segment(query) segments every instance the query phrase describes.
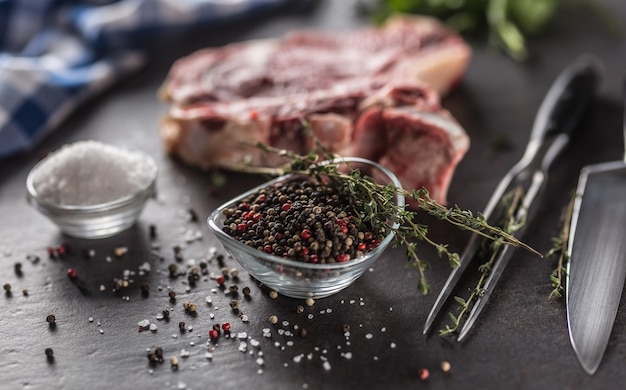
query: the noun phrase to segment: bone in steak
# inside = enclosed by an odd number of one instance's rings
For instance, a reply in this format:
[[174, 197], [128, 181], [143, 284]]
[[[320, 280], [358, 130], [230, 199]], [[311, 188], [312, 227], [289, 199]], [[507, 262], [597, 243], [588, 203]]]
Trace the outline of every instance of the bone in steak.
[[310, 151], [312, 141], [303, 130], [303, 121], [309, 124], [314, 134], [329, 151], [344, 156], [359, 156], [377, 161], [393, 171], [407, 189], [426, 187], [434, 199], [445, 203], [448, 186], [455, 168], [469, 147], [468, 136], [450, 114], [440, 106], [439, 94], [448, 91], [463, 75], [470, 57], [470, 50], [460, 37], [431, 18], [403, 17], [393, 19], [384, 26], [342, 33], [316, 32], [296, 32], [278, 40], [259, 40], [232, 44], [222, 48], [203, 49], [176, 62], [161, 90], [161, 96], [172, 104], [160, 130], [166, 150], [186, 162], [206, 168], [214, 167], [235, 168], [244, 164], [274, 166], [282, 162], [244, 144], [260, 142], [302, 153]]

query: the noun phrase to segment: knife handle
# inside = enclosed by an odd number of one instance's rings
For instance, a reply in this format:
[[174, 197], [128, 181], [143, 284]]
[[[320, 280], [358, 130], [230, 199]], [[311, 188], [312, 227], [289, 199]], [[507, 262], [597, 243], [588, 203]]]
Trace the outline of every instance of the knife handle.
[[584, 54], [576, 59], [561, 72], [550, 88], [537, 113], [531, 135], [531, 141], [541, 143], [547, 138], [557, 134], [564, 134], [571, 135], [594, 95], [603, 69], [601, 61], [592, 55]]

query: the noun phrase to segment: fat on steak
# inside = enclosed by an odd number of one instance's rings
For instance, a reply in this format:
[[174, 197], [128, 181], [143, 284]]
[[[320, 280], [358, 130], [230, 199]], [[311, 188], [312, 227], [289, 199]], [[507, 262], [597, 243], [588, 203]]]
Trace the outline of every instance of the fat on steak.
[[441, 107], [439, 96], [451, 89], [463, 75], [472, 53], [463, 40], [433, 18], [403, 16], [392, 19], [384, 26], [366, 28], [342, 33], [315, 31], [294, 32], [281, 39], [255, 40], [202, 50], [176, 61], [160, 91], [161, 97], [170, 103], [170, 108], [159, 129], [167, 152], [190, 164], [205, 168], [218, 167], [234, 169], [242, 165], [275, 166], [284, 161], [249, 146], [258, 142], [307, 154], [313, 143], [304, 130], [303, 122], [308, 124], [315, 135], [328, 150], [342, 156], [358, 156], [377, 161], [394, 172], [407, 189], [426, 187], [435, 199], [445, 204], [448, 187], [455, 169], [469, 147], [469, 137], [448, 111]]

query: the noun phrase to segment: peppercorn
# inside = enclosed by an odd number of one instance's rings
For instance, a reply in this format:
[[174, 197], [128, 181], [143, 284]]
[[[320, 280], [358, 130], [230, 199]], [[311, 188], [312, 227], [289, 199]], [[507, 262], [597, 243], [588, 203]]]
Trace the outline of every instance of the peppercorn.
[[55, 248], [56, 253], [60, 256], [62, 256], [69, 252], [69, 247], [65, 244], [61, 244]]
[[149, 290], [150, 288], [148, 284], [146, 283], [142, 283], [140, 287], [141, 293], [143, 297], [148, 297], [149, 295]]
[[168, 266], [169, 276], [172, 277], [176, 277], [178, 274], [178, 266], [174, 263], [173, 263]]
[[152, 365], [156, 364], [159, 360], [156, 356], [154, 352], [149, 352], [147, 355], [147, 357], [149, 361]]
[[188, 209], [189, 219], [192, 222], [198, 222], [199, 219], [197, 214], [194, 209], [190, 208]]
[[442, 361], [440, 366], [442, 371], [442, 372], [447, 373], [449, 372], [451, 368], [451, 364], [447, 361]]
[[245, 286], [242, 291], [244, 295], [246, 298], [250, 298], [251, 294], [251, 289], [247, 286]]
[[56, 324], [56, 319], [55, 315], [51, 314], [49, 314], [46, 318], [46, 320], [50, 326], [50, 327], [54, 327]]
[[185, 302], [184, 304], [183, 302], [183, 306], [185, 310], [185, 311], [191, 314], [195, 314], [197, 309], [197, 305], [195, 303], [191, 303]]
[[122, 256], [128, 252], [128, 248], [126, 247], [118, 247], [114, 249], [114, 253], [117, 258], [121, 258]]
[[53, 349], [48, 347], [49, 348], [45, 348], [44, 352], [48, 361], [50, 362], [54, 360], [54, 353]]
[[278, 321], [278, 317], [275, 315], [271, 315], [269, 318], [269, 322], [272, 324], [276, 324]]
[[169, 290], [168, 295], [171, 301], [175, 301], [176, 297], [176, 292], [173, 290]]
[[154, 224], [150, 224], [152, 225], [149, 225], [149, 238], [151, 239], [155, 239], [157, 236], [157, 229], [155, 225]]
[[345, 323], [343, 326], [343, 333], [346, 333], [350, 332], [351, 329], [349, 324]]
[[312, 298], [310, 297], [305, 300], [305, 304], [310, 307], [314, 305], [315, 304], [315, 300]]
[[234, 295], [237, 295], [238, 293], [238, 286], [236, 285], [233, 285], [229, 286], [229, 292]]
[[21, 276], [23, 275], [22, 268], [22, 264], [20, 262], [16, 262], [14, 265], [14, 271], [17, 276]]
[[304, 311], [304, 307], [302, 305], [298, 305], [296, 311], [298, 313], [303, 313]]
[[237, 300], [231, 300], [230, 305], [231, 309], [234, 311], [238, 311], [239, 309], [239, 301]]
[[172, 370], [176, 371], [177, 369], [178, 371], [178, 363], [179, 361], [177, 357], [175, 356], [170, 358], [170, 362]]
[[9, 283], [5, 283], [3, 287], [5, 291], [6, 296], [11, 295], [11, 284]]
[[170, 315], [170, 311], [166, 309], [162, 311], [162, 314], [165, 320], [169, 320]]
[[271, 290], [269, 293], [269, 297], [273, 299], [276, 299], [278, 296], [278, 292], [274, 290]]
[[179, 327], [180, 332], [183, 333], [184, 333], [186, 329], [185, 326], [186, 325], [184, 321], [180, 321], [178, 325]]
[[308, 331], [307, 332], [306, 328], [300, 328], [298, 333], [301, 338], [305, 338], [307, 337]]

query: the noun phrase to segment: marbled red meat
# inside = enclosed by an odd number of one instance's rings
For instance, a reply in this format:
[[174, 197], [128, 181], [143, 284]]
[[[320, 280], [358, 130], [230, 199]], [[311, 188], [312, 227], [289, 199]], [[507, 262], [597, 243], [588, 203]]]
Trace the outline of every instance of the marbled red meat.
[[385, 26], [340, 33], [320, 32], [294, 32], [281, 39], [252, 41], [232, 44], [222, 48], [204, 49], [176, 62], [161, 90], [162, 97], [172, 105], [160, 128], [167, 152], [191, 164], [206, 168], [217, 167], [234, 168], [242, 164], [277, 165], [280, 161], [244, 144], [259, 142], [303, 153], [310, 151], [312, 141], [303, 130], [303, 122], [308, 123], [313, 132], [326, 148], [339, 155], [365, 157], [379, 162], [396, 173], [406, 189], [426, 187], [435, 199], [445, 203], [448, 186], [455, 168], [469, 146], [469, 140], [463, 129], [440, 104], [439, 94], [447, 92], [463, 75], [470, 57], [470, 50], [460, 37], [432, 19], [410, 17], [394, 18]]

